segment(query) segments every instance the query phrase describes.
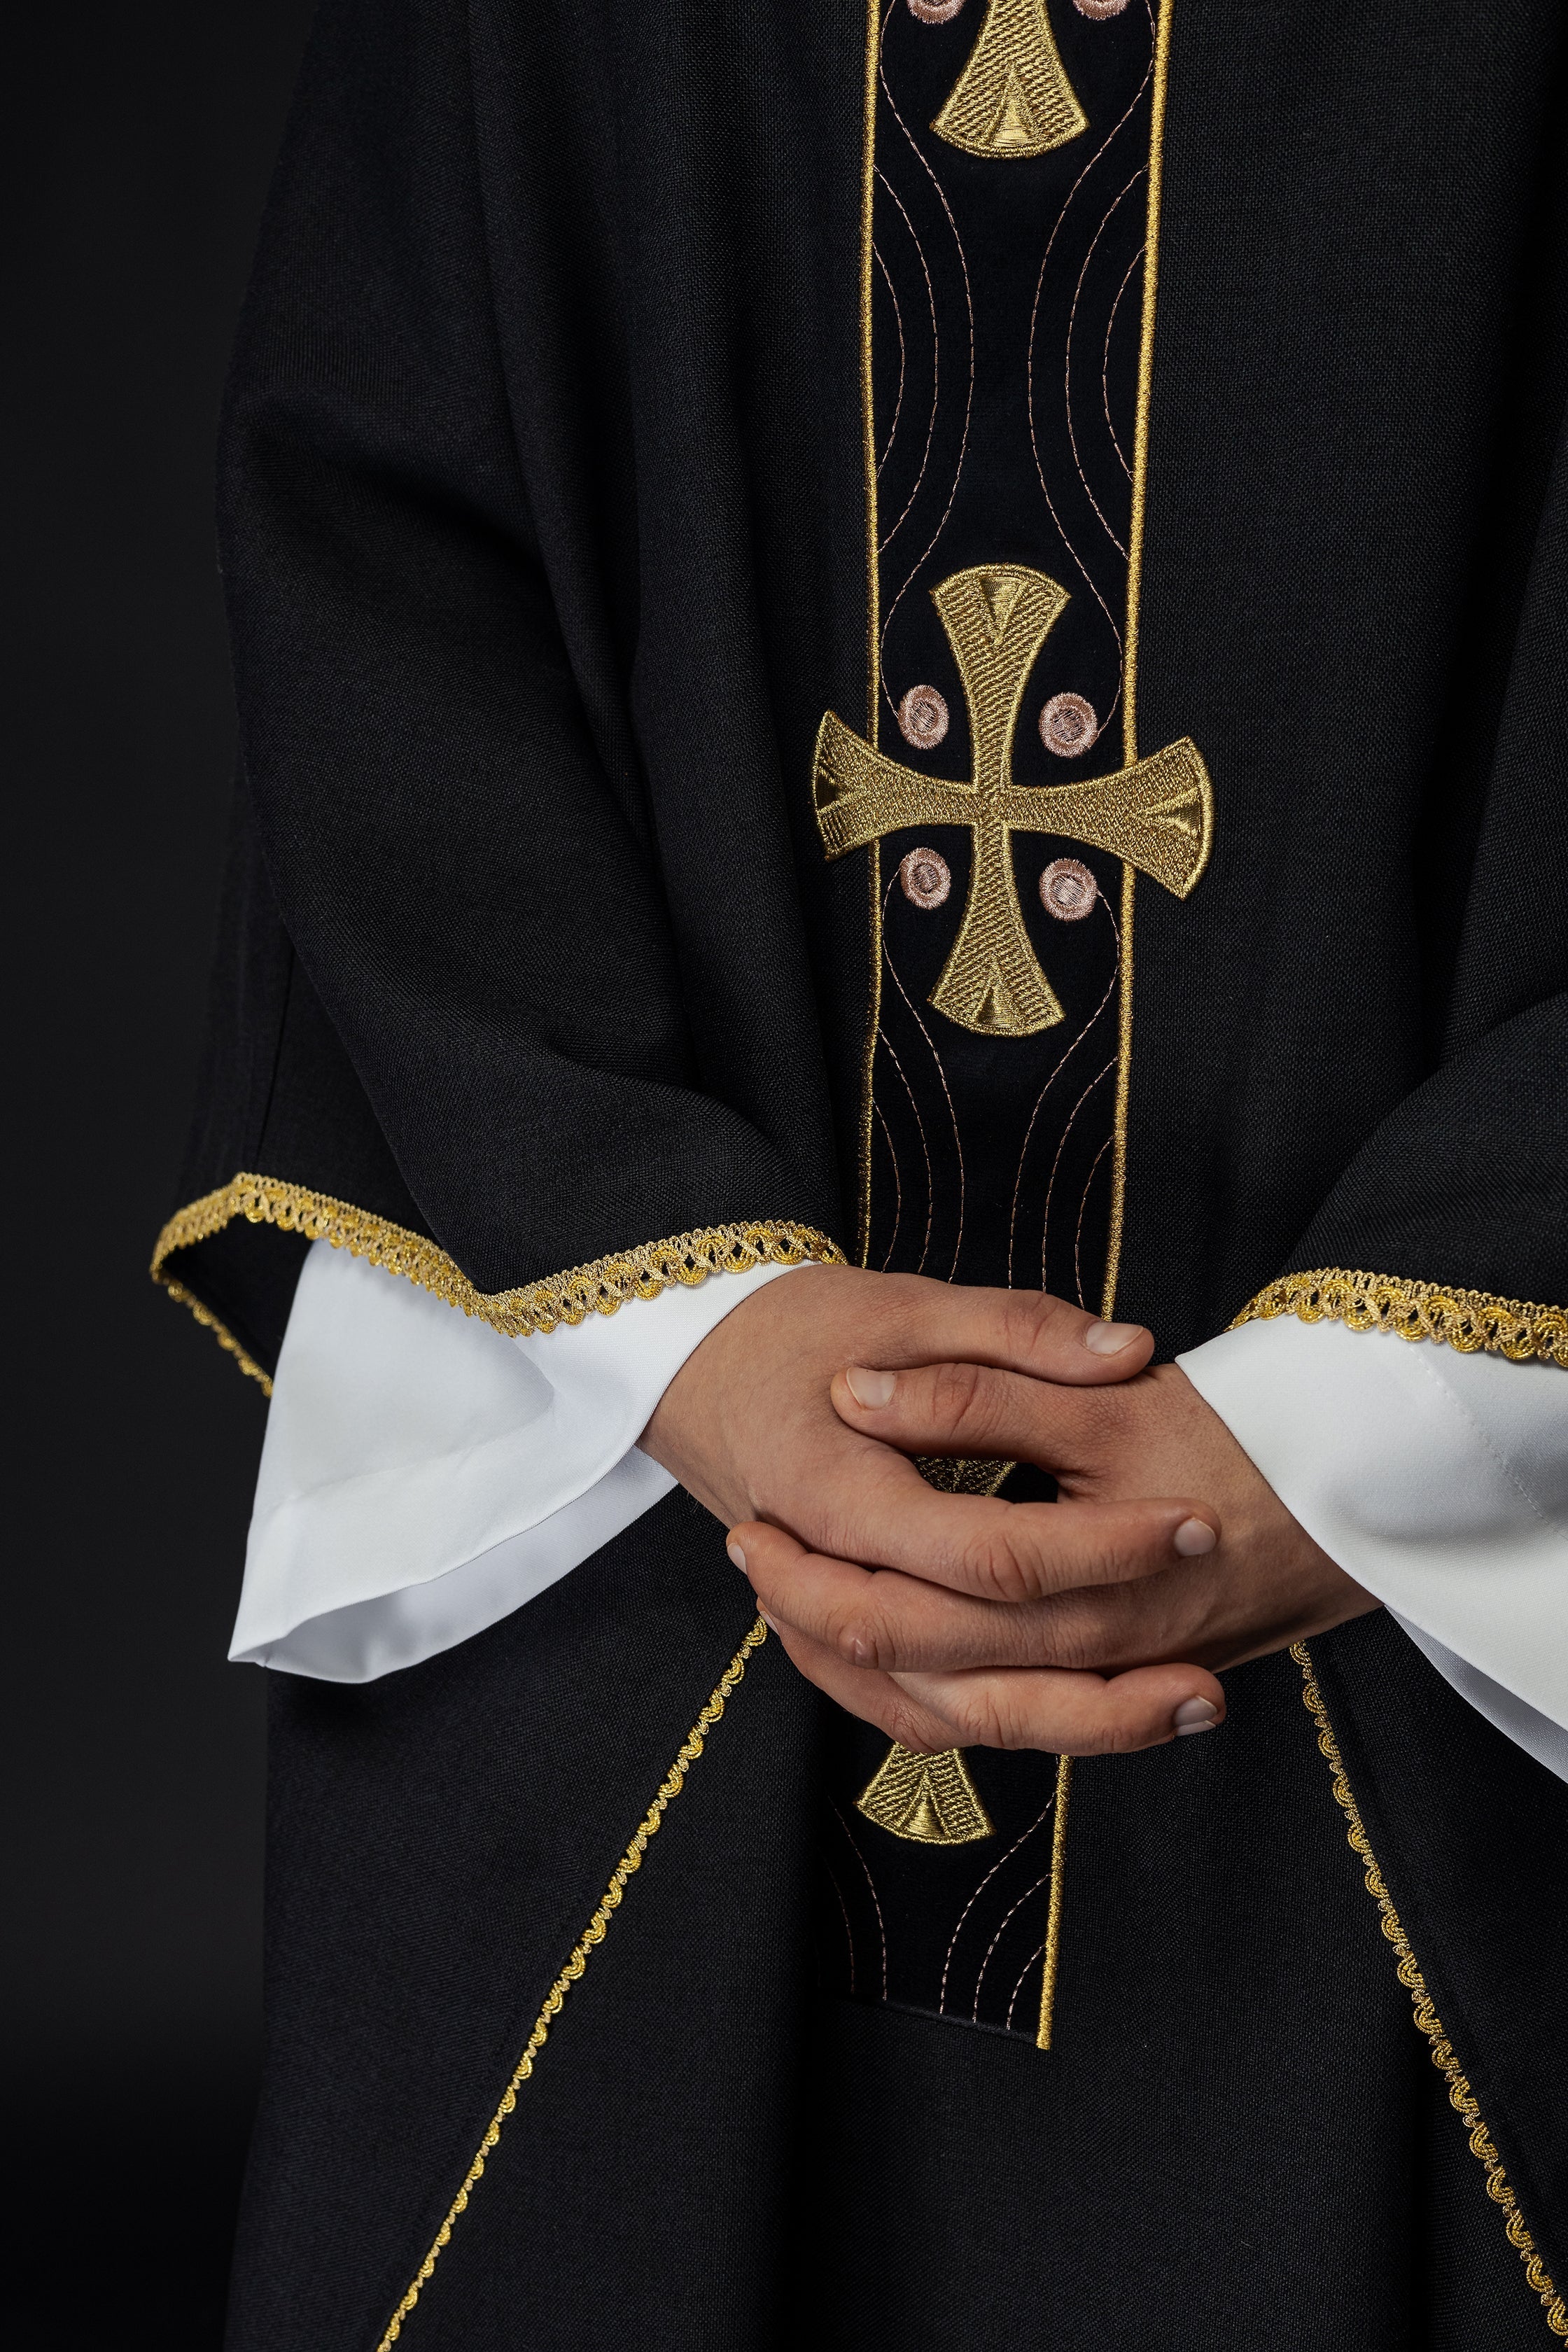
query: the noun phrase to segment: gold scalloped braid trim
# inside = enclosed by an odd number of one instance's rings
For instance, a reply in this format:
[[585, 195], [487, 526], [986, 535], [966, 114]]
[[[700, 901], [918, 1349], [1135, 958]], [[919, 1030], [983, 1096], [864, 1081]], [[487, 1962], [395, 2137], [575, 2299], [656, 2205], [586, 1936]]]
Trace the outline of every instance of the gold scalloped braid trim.
[[1537, 1359], [1568, 1368], [1568, 1311], [1559, 1307], [1506, 1299], [1484, 1292], [1446, 1288], [1430, 1283], [1337, 1268], [1308, 1271], [1285, 1276], [1264, 1289], [1235, 1318], [1229, 1328], [1289, 1313], [1308, 1324], [1323, 1319], [1341, 1320], [1352, 1329], [1394, 1331], [1407, 1340], [1431, 1340], [1466, 1354], [1484, 1350], [1518, 1361]]
[[192, 1310], [270, 1395], [270, 1381], [216, 1318], [162, 1270], [170, 1255], [211, 1237], [237, 1217], [327, 1241], [416, 1284], [509, 1337], [549, 1332], [562, 1324], [579, 1325], [592, 1313], [612, 1315], [632, 1298], [651, 1299], [674, 1283], [693, 1286], [711, 1275], [745, 1271], [763, 1264], [845, 1263], [838, 1246], [809, 1226], [788, 1222], [741, 1223], [693, 1232], [608, 1256], [531, 1285], [490, 1295], [480, 1292], [437, 1244], [357, 1207], [279, 1180], [242, 1172], [226, 1185], [182, 1209], [161, 1231], [153, 1257], [151, 1274]]
[[1412, 1997], [1415, 2025], [1431, 2043], [1430, 2059], [1447, 2080], [1449, 2101], [1468, 2129], [1471, 2150], [1485, 2168], [1488, 2194], [1503, 2210], [1508, 2239], [1521, 2257], [1529, 2286], [1542, 2304], [1549, 2329], [1560, 2338], [1568, 2338], [1568, 2308], [1542, 2264], [1469, 2085], [1435, 2009], [1413, 1950], [1384, 1881], [1350, 1785], [1306, 1643], [1297, 1643], [1290, 1653], [1303, 1673], [1302, 1700], [1317, 1727], [1319, 1748], [1331, 1769], [1333, 1795], [1346, 1817], [1348, 1841], [1364, 1866], [1366, 1890], [1377, 1900], [1383, 1933], [1398, 1957], [1398, 1979]]
[[760, 1615], [730, 1663], [683, 1744], [610, 1881], [605, 1895], [545, 1999], [515, 2071], [437, 2234], [379, 2344], [376, 2352], [389, 2352], [416, 2303], [486, 2168], [487, 2158], [498, 2143], [503, 2125], [514, 2110], [519, 2088], [532, 2076], [535, 2060], [573, 1985], [583, 1976], [593, 1949], [602, 1943], [632, 1875], [640, 1868], [650, 1838], [657, 1832], [668, 1805], [679, 1795], [690, 1767], [704, 1752], [705, 1738], [723, 1715], [726, 1704], [743, 1676], [748, 1660], [766, 1639], [766, 1626]]
[[265, 1396], [270, 1399], [273, 1392], [273, 1379], [249, 1355], [226, 1327], [182, 1284], [167, 1277], [158, 1277], [163, 1281], [170, 1300], [186, 1306], [200, 1327], [212, 1330], [221, 1349], [235, 1357], [238, 1370], [259, 1384]]

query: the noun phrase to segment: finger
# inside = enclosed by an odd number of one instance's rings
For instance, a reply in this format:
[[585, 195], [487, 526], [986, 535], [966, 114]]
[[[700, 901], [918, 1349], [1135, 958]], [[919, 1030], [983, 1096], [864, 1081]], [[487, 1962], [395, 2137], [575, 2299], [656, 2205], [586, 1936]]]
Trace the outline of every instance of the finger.
[[878, 1343], [868, 1350], [875, 1364], [896, 1367], [944, 1360], [984, 1362], [1067, 1385], [1101, 1385], [1121, 1381], [1143, 1369], [1153, 1353], [1153, 1335], [1139, 1324], [1108, 1322], [1048, 1293], [968, 1286], [912, 1276], [880, 1276], [868, 1305], [868, 1336]]
[[[796, 1667], [835, 1702], [918, 1753], [979, 1745], [1078, 1755], [1131, 1751], [1215, 1727], [1225, 1718], [1225, 1691], [1214, 1675], [1196, 1666], [1177, 1664], [1136, 1668], [1113, 1677], [1057, 1669], [898, 1675], [847, 1663], [837, 1653], [765, 1609], [763, 1614]], [[805, 1558], [804, 1549], [780, 1531], [752, 1526], [731, 1535], [731, 1554], [759, 1553], [764, 1538], [775, 1539], [778, 1559]]]
[[781, 1530], [759, 1524], [734, 1530], [731, 1556], [742, 1559], [761, 1606], [770, 1618], [832, 1653], [847, 1665], [889, 1672], [946, 1672], [980, 1667], [1084, 1666], [1142, 1663], [1150, 1654], [1119, 1629], [1120, 1657], [1107, 1657], [1103, 1593], [1075, 1592], [1041, 1602], [1009, 1605], [983, 1601], [898, 1571], [874, 1570], [812, 1552]]
[[1216, 1516], [1206, 1504], [1162, 1498], [1013, 1504], [992, 1498], [942, 1495], [927, 1484], [906, 1456], [885, 1447], [866, 1453], [854, 1477], [827, 1479], [801, 1514], [788, 1513], [792, 1530], [828, 1557], [896, 1570], [992, 1601], [1026, 1601], [1067, 1590], [1144, 1578], [1214, 1548], [1217, 1538]]
[[983, 1363], [964, 1360], [938, 1362], [896, 1369], [851, 1365], [834, 1376], [829, 1391], [836, 1412], [847, 1427], [906, 1452], [999, 1459], [1026, 1458], [1052, 1466], [1053, 1443], [1080, 1449], [1084, 1432], [1103, 1421], [1105, 1403], [1063, 1394], [1061, 1385]]
[[981, 1671], [952, 1675], [901, 1675], [894, 1678], [914, 1706], [952, 1726], [950, 1745], [1037, 1749], [1074, 1756], [1137, 1750], [1218, 1727], [1225, 1716], [1224, 1688], [1211, 1673], [1191, 1664], [1164, 1664], [1133, 1669], [1108, 1678], [1090, 1673], [1050, 1669]]
[[[804, 1633], [761, 1602], [761, 1614], [796, 1667], [830, 1697], [859, 1718], [873, 1724], [903, 1745], [919, 1752], [937, 1752], [954, 1744], [949, 1725], [886, 1674], [846, 1664], [834, 1650]], [[756, 1526], [743, 1530], [753, 1553], [760, 1552], [764, 1538], [769, 1540], [775, 1566], [805, 1556], [804, 1548], [781, 1531]], [[735, 1531], [731, 1533], [727, 1549], [738, 1566], [746, 1567], [746, 1557]]]
[[937, 1753], [957, 1745], [952, 1726], [888, 1675], [877, 1671], [847, 1666], [832, 1650], [816, 1643], [782, 1621], [772, 1627], [795, 1666], [832, 1701], [901, 1745], [919, 1753]]

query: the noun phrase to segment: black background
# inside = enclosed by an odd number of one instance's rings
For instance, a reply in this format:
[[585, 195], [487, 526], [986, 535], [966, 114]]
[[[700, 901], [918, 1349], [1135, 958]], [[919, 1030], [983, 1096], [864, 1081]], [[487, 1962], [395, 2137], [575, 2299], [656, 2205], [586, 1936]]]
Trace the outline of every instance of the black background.
[[0, 2024], [10, 2163], [0, 2327], [10, 2347], [214, 2347], [258, 2048], [263, 1677], [224, 1663], [265, 1410], [261, 1395], [145, 1277], [152, 1241], [170, 1206], [193, 1084], [233, 757], [233, 720], [211, 519], [212, 448], [224, 362], [309, 12], [304, 0], [94, 0], [13, 14], [4, 43], [5, 500], [3, 755], [8, 828], [9, 1082], [5, 1360], [12, 1371], [4, 1647], [5, 1913]]

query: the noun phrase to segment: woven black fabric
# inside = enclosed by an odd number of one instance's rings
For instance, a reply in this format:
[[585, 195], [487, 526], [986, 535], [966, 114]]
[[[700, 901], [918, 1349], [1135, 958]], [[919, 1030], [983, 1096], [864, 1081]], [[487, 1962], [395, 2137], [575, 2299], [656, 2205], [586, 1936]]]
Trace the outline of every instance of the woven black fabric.
[[[864, 856], [825, 861], [809, 779], [821, 714], [865, 712], [867, 609], [858, 302], [865, 26], [860, 2], [324, 0], [264, 234], [225, 421], [220, 504], [246, 763], [187, 1198], [256, 1169], [430, 1234], [487, 1289], [731, 1218], [804, 1218], [853, 1243], [870, 960]], [[1281, 1272], [1327, 1263], [1568, 1303], [1568, 710], [1564, 689], [1568, 221], [1558, 0], [1300, 10], [1178, 0], [1171, 58], [1142, 612], [1140, 749], [1194, 739], [1217, 796], [1213, 862], [1188, 901], [1138, 886], [1122, 1311], [1151, 1321], [1167, 1355], [1212, 1334]], [[1292, 2341], [1268, 2279], [1346, 2267], [1317, 2340], [1440, 2347], [1542, 2325], [1455, 2118], [1434, 2111], [1421, 2051], [1283, 1661], [1247, 1672], [1220, 1738], [1079, 1775], [1072, 1927], [1062, 1962], [1062, 2063], [956, 2019], [806, 2010], [820, 1717], [766, 1652], [570, 2003], [406, 2336], [412, 2346], [750, 2345], [905, 2315], [905, 2343], [1015, 2341], [1163, 2341], [1163, 2294], [1247, 2341], [1249, 2296]], [[374, 2346], [442, 2218], [542, 1998], [746, 1619], [710, 1526], [676, 1501], [507, 1627], [373, 1690], [277, 1693], [272, 2067], [235, 2311], [243, 2352]], [[1390, 1624], [1327, 1640], [1322, 1672], [1375, 1843], [1560, 2288], [1568, 2051], [1545, 1971], [1568, 1838], [1568, 1795], [1454, 1699]], [[171, 1266], [268, 1364], [283, 1333], [300, 1244], [240, 1224]], [[1060, 559], [1005, 528], [1016, 493], [986, 428], [953, 562]], [[909, 2160], [907, 2196], [838, 2197], [806, 2277], [782, 2216], [806, 2175], [865, 2181], [875, 2147]], [[1142, 1], [1058, 29], [1090, 110], [1124, 89], [1095, 40], [1148, 33]], [[964, 1196], [975, 1266], [1006, 1268], [1003, 1161], [982, 1153]], [[1024, 235], [1016, 162], [968, 175], [964, 233]], [[935, 27], [896, 19], [933, 88], [974, 37], [977, 7]], [[1034, 936], [1080, 996], [1101, 969], [1037, 910]], [[1101, 701], [1114, 688], [1079, 604], [1059, 642]], [[950, 343], [981, 280], [942, 267], [930, 297]], [[1107, 404], [1125, 415], [1131, 354], [1107, 310]], [[939, 931], [905, 929], [894, 948], [927, 987]], [[933, 1160], [928, 1222], [957, 1234], [953, 1191]], [[1101, 1197], [1081, 1223], [1089, 1288], [1108, 1231]], [[1271, 1929], [1226, 1876], [1244, 1851]], [[953, 2163], [916, 2144], [929, 2100]], [[963, 772], [962, 726], [931, 772]], [[946, 658], [915, 629], [909, 664]]]
[[[323, 13], [265, 235], [225, 429], [224, 535], [256, 845], [241, 860], [221, 949], [217, 1025], [186, 1196], [255, 1163], [430, 1231], [489, 1288], [733, 1215], [804, 1216], [851, 1238], [867, 971], [863, 861], [824, 863], [809, 802], [810, 745], [823, 709], [864, 708], [864, 563], [857, 328], [862, 25], [853, 5], [709, 20], [592, 0], [471, 17], [444, 5], [332, 0]], [[1143, 741], [1195, 738], [1217, 782], [1213, 866], [1189, 903], [1140, 890], [1124, 1309], [1149, 1318], [1172, 1350], [1209, 1333], [1276, 1274], [1316, 1257], [1555, 1302], [1568, 1294], [1563, 1097], [1565, 905], [1562, 417], [1567, 353], [1562, 144], [1548, 138], [1562, 28], [1549, 0], [1516, 0], [1477, 28], [1458, 0], [1408, 26], [1345, 5], [1309, 16], [1237, 7], [1178, 17], [1172, 61], [1142, 618]], [[254, 1268], [223, 1282], [229, 1311], [268, 1343], [293, 1278], [286, 1244], [267, 1307]], [[176, 1267], [200, 1293], [220, 1242]], [[302, 990], [325, 1019], [285, 1023]]]

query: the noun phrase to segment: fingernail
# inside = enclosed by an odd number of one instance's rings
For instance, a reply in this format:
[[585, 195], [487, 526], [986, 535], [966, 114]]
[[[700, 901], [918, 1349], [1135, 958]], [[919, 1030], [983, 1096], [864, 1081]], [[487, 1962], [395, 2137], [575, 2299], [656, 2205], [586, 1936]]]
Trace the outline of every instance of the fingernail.
[[731, 1538], [727, 1542], [726, 1548], [728, 1555], [731, 1561], [742, 1573], [746, 1572], [746, 1561], [743, 1550], [738, 1541]]
[[1181, 1703], [1175, 1710], [1173, 1720], [1176, 1738], [1211, 1730], [1216, 1727], [1218, 1710], [1213, 1703], [1205, 1698], [1194, 1696]]
[[1099, 1321], [1091, 1324], [1084, 1335], [1083, 1343], [1088, 1350], [1098, 1355], [1108, 1356], [1122, 1350], [1142, 1336], [1142, 1326]]
[[891, 1402], [896, 1385], [895, 1374], [886, 1370], [850, 1366], [845, 1371], [846, 1382], [856, 1402], [864, 1408], [883, 1408]]
[[1214, 1549], [1217, 1541], [1215, 1531], [1207, 1524], [1194, 1517], [1186, 1519], [1176, 1528], [1173, 1540], [1174, 1551], [1182, 1557], [1193, 1557], [1206, 1554]]
[[759, 1606], [759, 1613], [764, 1623], [773, 1633], [778, 1634], [779, 1629], [776, 1622], [765, 1610]]

